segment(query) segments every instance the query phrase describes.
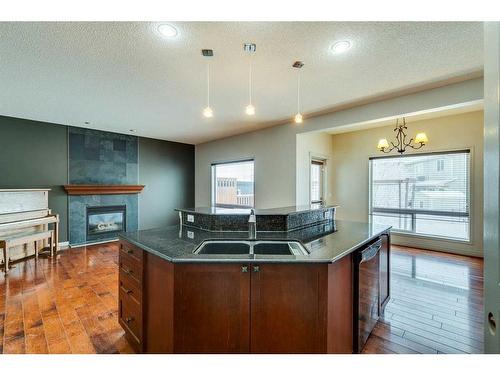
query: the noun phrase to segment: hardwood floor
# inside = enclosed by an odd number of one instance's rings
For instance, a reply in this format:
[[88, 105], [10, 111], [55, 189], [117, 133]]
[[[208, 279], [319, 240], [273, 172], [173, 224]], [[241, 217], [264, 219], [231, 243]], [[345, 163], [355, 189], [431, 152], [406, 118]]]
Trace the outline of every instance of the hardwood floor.
[[133, 352], [124, 337], [124, 332], [118, 323], [117, 312], [118, 272], [117, 264], [118, 250], [116, 243], [62, 251], [54, 262], [49, 258], [39, 258], [37, 263], [34, 258], [14, 264], [7, 277], [0, 271], [0, 352], [5, 353], [129, 353]]
[[385, 315], [376, 326], [365, 347], [364, 353], [483, 353], [483, 263], [482, 259], [400, 247], [392, 245], [391, 266], [391, 299], [387, 306]]
[[[133, 353], [117, 320], [117, 265], [118, 249], [116, 243], [62, 251], [54, 261], [47, 258], [31, 259], [16, 264], [7, 277], [0, 271], [0, 353]], [[393, 246], [391, 261], [392, 282], [391, 287], [392, 298], [387, 307], [385, 317], [378, 323], [365, 348], [364, 353], [481, 353], [483, 349], [482, 315], [483, 305], [483, 276], [481, 259], [465, 257]]]

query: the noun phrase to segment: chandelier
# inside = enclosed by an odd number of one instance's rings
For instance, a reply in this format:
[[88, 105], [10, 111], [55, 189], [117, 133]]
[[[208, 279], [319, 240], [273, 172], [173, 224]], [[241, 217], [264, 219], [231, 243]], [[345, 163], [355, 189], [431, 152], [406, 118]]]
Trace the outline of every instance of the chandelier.
[[425, 133], [418, 133], [415, 137], [415, 139], [411, 138], [407, 142], [406, 140], [407, 136], [405, 132], [407, 128], [404, 116], [401, 124], [398, 118], [396, 122], [396, 127], [394, 130], [396, 133], [396, 138], [395, 142], [391, 141], [390, 146], [386, 138], [384, 138], [379, 140], [377, 148], [381, 151], [385, 153], [389, 153], [395, 149], [398, 153], [402, 154], [406, 151], [407, 147], [414, 149], [420, 149], [429, 141]]

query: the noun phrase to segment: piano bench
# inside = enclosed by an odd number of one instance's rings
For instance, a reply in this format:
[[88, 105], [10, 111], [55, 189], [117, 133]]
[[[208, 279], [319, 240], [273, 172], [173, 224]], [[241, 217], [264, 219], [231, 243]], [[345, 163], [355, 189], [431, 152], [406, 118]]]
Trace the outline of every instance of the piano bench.
[[54, 240], [54, 230], [40, 230], [36, 231], [31, 231], [18, 233], [8, 236], [0, 238], [0, 246], [3, 250], [4, 260], [4, 270], [6, 274], [9, 269], [9, 249], [12, 247], [27, 244], [34, 241], [35, 251], [35, 257], [38, 258], [39, 249], [38, 246], [38, 241], [43, 240], [49, 240], [50, 243], [49, 248], [50, 246], [51, 258], [54, 254], [55, 245]]

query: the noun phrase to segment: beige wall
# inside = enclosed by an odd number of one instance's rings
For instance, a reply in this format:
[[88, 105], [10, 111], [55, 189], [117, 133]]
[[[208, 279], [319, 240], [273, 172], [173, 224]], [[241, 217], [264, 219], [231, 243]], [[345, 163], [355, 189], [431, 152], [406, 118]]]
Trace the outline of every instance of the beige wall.
[[[442, 240], [434, 240], [418, 238], [406, 235], [393, 236], [394, 242], [398, 244], [453, 252], [478, 256], [482, 256], [483, 244], [483, 115], [482, 111], [415, 122], [408, 124], [408, 133], [413, 136], [418, 132], [423, 131], [428, 135], [429, 143], [423, 150], [428, 151], [442, 151], [455, 149], [470, 148], [472, 164], [471, 178], [472, 244], [466, 244]], [[365, 221], [368, 216], [369, 195], [368, 186], [369, 171], [368, 158], [380, 154], [375, 147], [379, 138], [392, 138], [394, 125], [384, 127], [333, 135], [332, 140], [333, 154], [332, 161], [334, 166], [333, 170], [332, 183], [333, 200], [341, 205], [337, 214], [339, 219]]]

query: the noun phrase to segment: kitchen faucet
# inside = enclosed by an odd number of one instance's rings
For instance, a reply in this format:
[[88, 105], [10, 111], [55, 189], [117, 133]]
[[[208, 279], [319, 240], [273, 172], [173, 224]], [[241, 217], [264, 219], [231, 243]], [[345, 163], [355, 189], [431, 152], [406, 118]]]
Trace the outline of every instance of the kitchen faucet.
[[249, 234], [249, 239], [256, 239], [256, 217], [254, 209], [252, 208], [250, 212], [249, 220], [248, 221], [249, 227], [248, 236]]

